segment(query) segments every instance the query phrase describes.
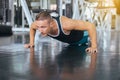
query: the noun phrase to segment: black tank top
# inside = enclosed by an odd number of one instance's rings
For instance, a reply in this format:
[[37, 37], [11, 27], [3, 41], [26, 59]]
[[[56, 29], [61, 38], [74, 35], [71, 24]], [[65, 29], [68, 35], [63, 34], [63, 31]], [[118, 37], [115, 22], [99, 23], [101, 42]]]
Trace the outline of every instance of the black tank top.
[[[57, 21], [58, 25], [58, 31], [59, 29], [58, 33], [59, 32], [57, 36], [48, 35], [51, 37], [60, 41], [71, 44], [72, 43], [73, 43], [77, 42], [81, 40], [83, 36], [83, 31], [73, 30], [72, 30], [68, 36], [66, 33], [65, 35], [61, 26], [60, 19], [59, 15], [58, 17], [52, 17]], [[68, 24], [69, 24], [69, 23], [68, 22]]]

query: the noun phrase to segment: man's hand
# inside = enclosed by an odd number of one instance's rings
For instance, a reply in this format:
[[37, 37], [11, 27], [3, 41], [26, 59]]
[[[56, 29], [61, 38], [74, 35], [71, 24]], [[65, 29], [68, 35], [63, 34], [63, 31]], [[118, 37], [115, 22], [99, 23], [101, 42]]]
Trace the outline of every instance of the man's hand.
[[87, 54], [88, 53], [97, 53], [98, 52], [97, 48], [89, 47], [86, 49]]
[[27, 48], [33, 48], [35, 46], [30, 44], [25, 44], [24, 47]]

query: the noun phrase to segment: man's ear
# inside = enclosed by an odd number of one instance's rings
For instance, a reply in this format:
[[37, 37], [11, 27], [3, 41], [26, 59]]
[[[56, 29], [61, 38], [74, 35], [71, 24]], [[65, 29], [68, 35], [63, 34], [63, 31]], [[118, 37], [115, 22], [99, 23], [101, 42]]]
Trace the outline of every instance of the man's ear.
[[54, 27], [52, 26], [51, 25], [53, 25], [53, 19], [50, 20], [50, 27]]

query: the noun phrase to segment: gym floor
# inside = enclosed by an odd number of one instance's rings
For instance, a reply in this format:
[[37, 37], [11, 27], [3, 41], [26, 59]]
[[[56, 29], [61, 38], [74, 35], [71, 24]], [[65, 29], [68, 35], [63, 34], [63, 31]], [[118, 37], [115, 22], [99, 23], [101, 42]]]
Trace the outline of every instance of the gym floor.
[[0, 80], [120, 80], [120, 35], [119, 37], [120, 32], [118, 31], [99, 31], [98, 38], [98, 54], [89, 54], [84, 51], [85, 50], [87, 46], [84, 45], [80, 46], [68, 46], [68, 45], [52, 39], [48, 37], [42, 39], [41, 36], [38, 41], [37, 39], [35, 48], [27, 49], [23, 48], [24, 43], [28, 43], [29, 37], [28, 33], [14, 32], [13, 36], [5, 37], [0, 37]]

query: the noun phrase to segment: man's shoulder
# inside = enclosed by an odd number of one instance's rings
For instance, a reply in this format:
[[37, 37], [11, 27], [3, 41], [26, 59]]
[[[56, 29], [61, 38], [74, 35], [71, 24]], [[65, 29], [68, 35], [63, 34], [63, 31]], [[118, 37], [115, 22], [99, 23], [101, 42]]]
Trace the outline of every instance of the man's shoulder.
[[70, 19], [70, 21], [74, 19], [64, 16], [60, 16], [62, 20], [63, 20], [69, 21]]

